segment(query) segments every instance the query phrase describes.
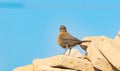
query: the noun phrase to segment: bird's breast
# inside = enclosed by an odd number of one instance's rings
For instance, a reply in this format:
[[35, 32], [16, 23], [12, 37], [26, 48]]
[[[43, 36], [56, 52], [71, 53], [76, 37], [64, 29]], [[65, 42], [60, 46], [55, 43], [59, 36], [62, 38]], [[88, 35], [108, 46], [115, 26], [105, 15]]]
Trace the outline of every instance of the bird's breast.
[[62, 34], [59, 34], [58, 37], [58, 43], [60, 46], [62, 42], [61, 38]]

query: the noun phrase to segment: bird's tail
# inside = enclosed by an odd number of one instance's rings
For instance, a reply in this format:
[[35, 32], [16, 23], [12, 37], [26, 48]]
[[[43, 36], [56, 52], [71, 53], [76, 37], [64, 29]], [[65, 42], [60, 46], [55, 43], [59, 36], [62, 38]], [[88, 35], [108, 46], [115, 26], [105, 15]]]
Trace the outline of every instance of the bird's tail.
[[84, 41], [80, 41], [80, 47], [85, 50], [87, 49], [87, 46], [81, 45], [83, 42], [93, 42], [90, 40], [82, 40]]
[[84, 42], [93, 42], [90, 40], [84, 40], [79, 42], [81, 43], [80, 44]]

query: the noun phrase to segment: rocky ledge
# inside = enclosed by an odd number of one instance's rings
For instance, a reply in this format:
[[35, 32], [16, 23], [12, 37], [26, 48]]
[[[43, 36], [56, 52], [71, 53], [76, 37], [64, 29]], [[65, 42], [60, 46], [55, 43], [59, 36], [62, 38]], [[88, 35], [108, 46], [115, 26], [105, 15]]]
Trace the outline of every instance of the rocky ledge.
[[67, 56], [68, 52], [66, 52], [66, 55], [59, 55], [51, 57], [40, 59], [42, 58], [33, 60], [32, 64], [20, 67], [14, 69], [13, 71], [120, 71], [120, 32], [118, 32], [117, 36], [113, 39], [103, 36], [96, 36], [86, 37], [82, 40], [90, 40], [93, 42], [86, 42], [82, 43], [81, 47], [87, 47], [86, 51], [86, 55], [82, 55], [77, 49], [72, 49], [71, 51], [71, 55], [69, 56]]

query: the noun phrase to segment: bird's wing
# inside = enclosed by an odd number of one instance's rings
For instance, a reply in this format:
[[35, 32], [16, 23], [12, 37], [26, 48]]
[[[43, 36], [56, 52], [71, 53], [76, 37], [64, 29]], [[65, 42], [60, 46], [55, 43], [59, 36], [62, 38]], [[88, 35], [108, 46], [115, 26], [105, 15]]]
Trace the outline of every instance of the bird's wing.
[[64, 34], [61, 36], [61, 39], [65, 40], [68, 39], [74, 39], [74, 37], [68, 33]]
[[63, 42], [65, 43], [79, 43], [81, 41], [79, 40], [68, 33], [65, 34], [61, 36], [61, 39], [66, 41]]

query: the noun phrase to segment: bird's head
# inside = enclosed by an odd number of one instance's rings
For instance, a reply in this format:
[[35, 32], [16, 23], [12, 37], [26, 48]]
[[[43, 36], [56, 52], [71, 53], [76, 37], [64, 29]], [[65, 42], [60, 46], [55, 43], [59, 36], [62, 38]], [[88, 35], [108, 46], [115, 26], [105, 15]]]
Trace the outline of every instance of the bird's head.
[[67, 30], [65, 26], [63, 25], [61, 25], [60, 28], [60, 32], [67, 32]]

